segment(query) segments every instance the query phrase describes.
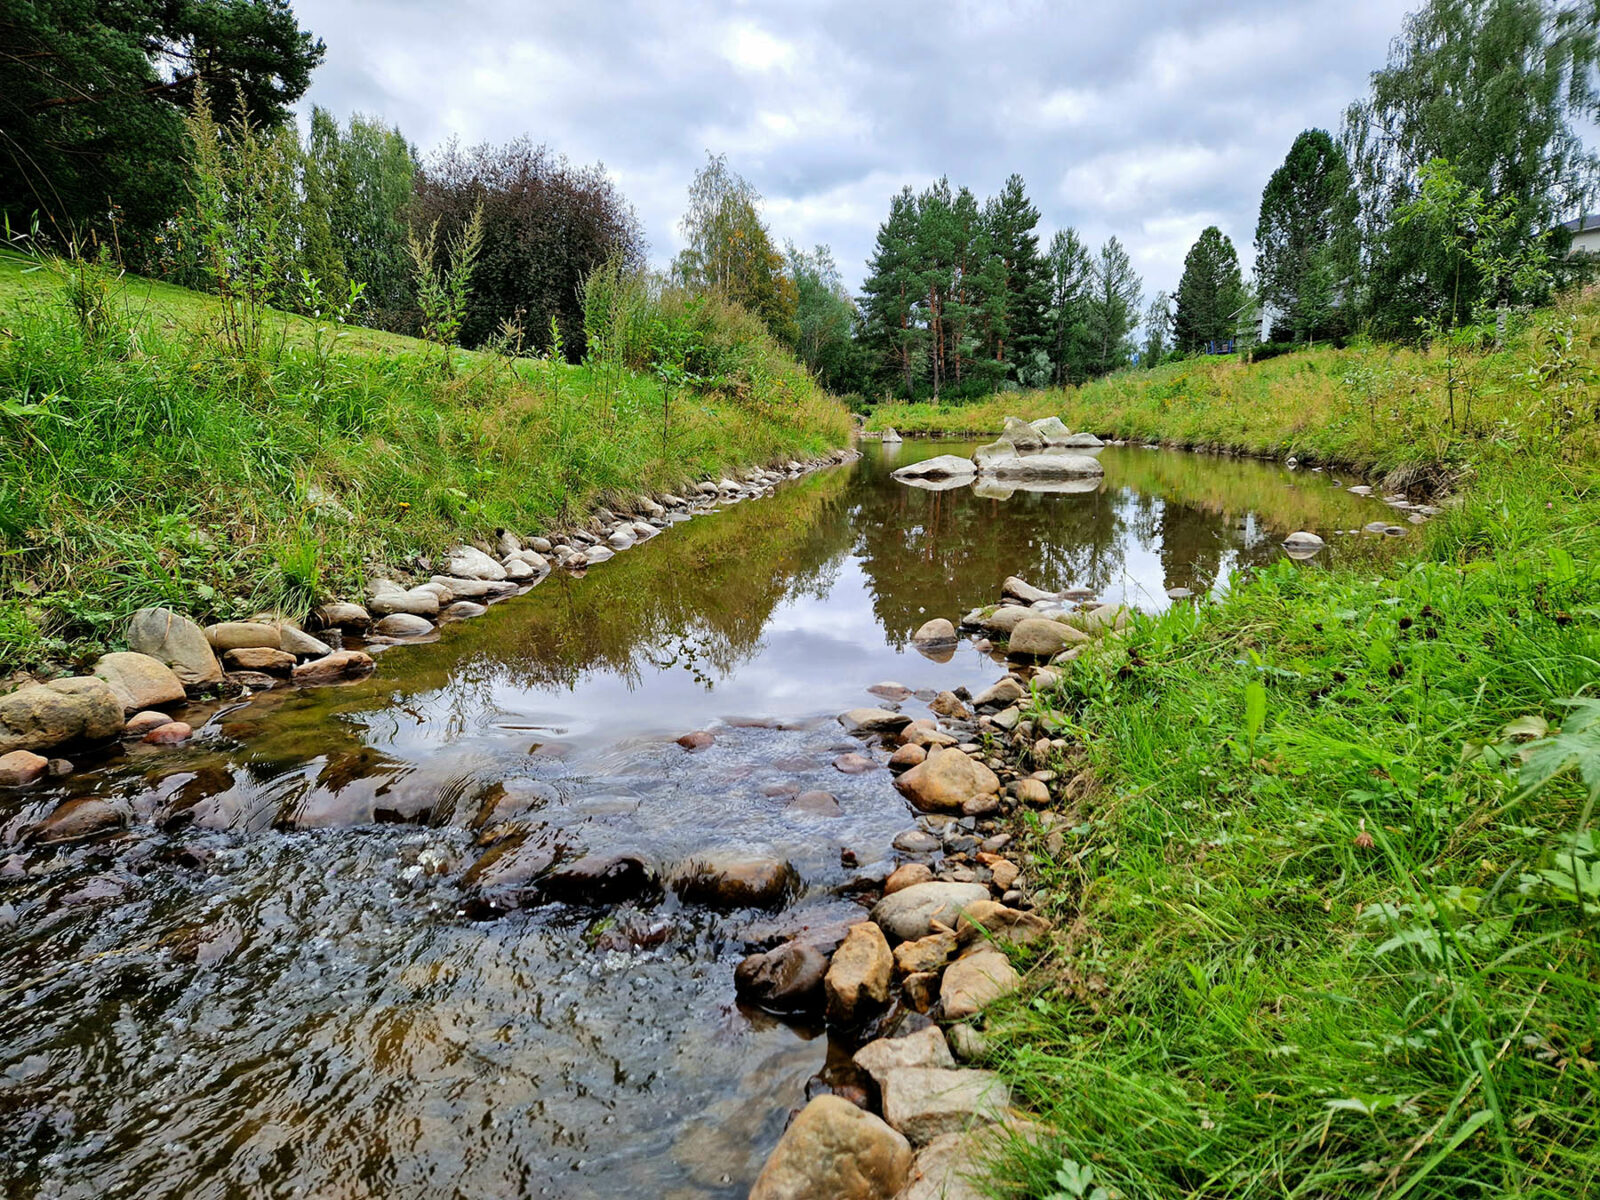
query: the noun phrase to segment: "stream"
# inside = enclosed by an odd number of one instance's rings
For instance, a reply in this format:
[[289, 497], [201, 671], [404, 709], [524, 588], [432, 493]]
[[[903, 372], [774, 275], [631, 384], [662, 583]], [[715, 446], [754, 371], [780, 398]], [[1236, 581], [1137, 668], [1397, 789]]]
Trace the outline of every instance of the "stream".
[[[917, 489], [892, 481], [889, 470], [938, 453], [971, 454], [970, 443], [865, 444], [863, 457], [676, 526], [576, 578], [559, 572], [480, 618], [443, 627], [435, 640], [384, 648], [375, 676], [352, 686], [267, 692], [240, 703], [190, 706], [198, 737], [182, 748], [127, 745], [48, 787], [0, 794], [0, 1192], [22, 1200], [146, 1197], [573, 1197], [702, 1200], [743, 1197], [792, 1111], [843, 1052], [823, 1031], [742, 1008], [734, 999], [733, 966], [798, 922], [860, 918], [851, 882], [881, 877], [899, 858], [890, 841], [917, 821], [884, 769], [845, 775], [833, 759], [862, 748], [834, 720], [843, 709], [881, 703], [865, 689], [892, 680], [917, 692], [902, 708], [919, 717], [936, 690], [987, 687], [1004, 669], [966, 641], [951, 655], [924, 657], [909, 641], [922, 622], [996, 601], [1006, 576], [1158, 611], [1172, 589], [1215, 593], [1233, 570], [1279, 561], [1286, 533], [1311, 529], [1330, 543], [1308, 570], [1373, 541], [1336, 534], [1388, 513], [1324, 472], [1127, 446], [1103, 450], [1104, 482], [1078, 494]], [[597, 909], [545, 904], [494, 916], [474, 909], [462, 881], [482, 829], [510, 816], [574, 854], [637, 853], [662, 868], [718, 853], [760, 853], [792, 862], [800, 890], [784, 912], [712, 912], [672, 896]], [[112, 797], [131, 813], [122, 834], [67, 846], [25, 847], [19, 831], [66, 797]], [[809, 789], [833, 794], [837, 816], [790, 803]], [[710, 729], [714, 745], [687, 753], [674, 739]]]

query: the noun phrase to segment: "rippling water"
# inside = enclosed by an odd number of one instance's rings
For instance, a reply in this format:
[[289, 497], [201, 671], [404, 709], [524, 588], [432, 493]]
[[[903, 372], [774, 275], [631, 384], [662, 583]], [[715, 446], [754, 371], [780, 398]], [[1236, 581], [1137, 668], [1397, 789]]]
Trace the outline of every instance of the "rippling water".
[[[916, 626], [994, 600], [1006, 575], [1159, 609], [1173, 587], [1210, 592], [1235, 568], [1277, 560], [1285, 533], [1310, 528], [1347, 553], [1334, 533], [1386, 515], [1321, 474], [1168, 452], [1108, 448], [1105, 484], [1086, 494], [927, 492], [892, 482], [887, 471], [921, 456], [971, 449], [946, 442], [868, 448], [867, 457], [679, 526], [578, 578], [558, 576], [425, 644], [387, 648], [374, 678], [352, 687], [267, 693], [244, 704], [196, 706], [197, 742], [177, 751], [140, 746], [105, 757], [52, 790], [0, 795], [0, 1180], [11, 1197], [741, 1197], [829, 1052], [828, 1038], [736, 1006], [731, 968], [786, 919], [758, 913], [714, 914], [665, 899], [600, 912], [549, 905], [473, 921], [460, 882], [480, 828], [510, 814], [573, 853], [637, 852], [664, 868], [721, 848], [787, 857], [804, 881], [791, 920], [851, 915], [850, 880], [890, 865], [890, 840], [913, 819], [883, 770], [846, 776], [831, 765], [852, 744], [832, 718], [885, 679], [922, 691], [989, 684], [1000, 669], [967, 644], [940, 663], [909, 647]], [[19, 846], [20, 829], [68, 796], [110, 797], [130, 813], [124, 834], [66, 848]], [[843, 814], [827, 818], [787, 807], [794, 790], [831, 791]], [[716, 732], [712, 748], [688, 755], [671, 739], [701, 727]]]

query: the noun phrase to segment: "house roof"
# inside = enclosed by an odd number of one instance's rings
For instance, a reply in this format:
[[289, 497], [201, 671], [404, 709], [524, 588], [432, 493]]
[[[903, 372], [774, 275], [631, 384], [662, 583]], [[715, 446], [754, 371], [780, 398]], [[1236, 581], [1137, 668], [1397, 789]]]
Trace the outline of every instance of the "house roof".
[[1569, 220], [1560, 224], [1557, 228], [1564, 229], [1573, 234], [1595, 231], [1600, 231], [1600, 214], [1585, 214], [1579, 217]]

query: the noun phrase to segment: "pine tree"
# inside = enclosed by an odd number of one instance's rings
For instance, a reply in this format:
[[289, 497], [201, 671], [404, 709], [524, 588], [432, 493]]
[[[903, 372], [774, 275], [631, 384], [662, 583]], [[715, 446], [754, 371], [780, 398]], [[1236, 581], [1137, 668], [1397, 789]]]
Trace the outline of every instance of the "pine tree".
[[1359, 247], [1356, 227], [1357, 199], [1345, 153], [1324, 130], [1306, 130], [1296, 138], [1283, 164], [1273, 173], [1263, 193], [1255, 236], [1255, 270], [1262, 301], [1275, 311], [1275, 323], [1298, 341], [1327, 331], [1341, 298], [1353, 299]]
[[867, 351], [869, 373], [883, 384], [892, 384], [897, 395], [913, 396], [925, 339], [923, 331], [916, 322], [915, 307], [921, 285], [916, 260], [917, 202], [909, 186], [892, 197], [888, 218], [879, 228], [863, 286], [865, 319], [864, 337]]
[[1054, 234], [1046, 258], [1049, 297], [1045, 315], [1046, 348], [1053, 368], [1053, 382], [1059, 385], [1082, 383], [1087, 377], [1089, 357], [1088, 310], [1094, 283], [1094, 267], [1088, 252], [1075, 230], [1069, 227]]
[[1112, 236], [1102, 247], [1093, 265], [1093, 289], [1086, 311], [1087, 338], [1089, 353], [1086, 373], [1092, 377], [1105, 374], [1126, 365], [1132, 352], [1131, 332], [1136, 324], [1142, 299], [1142, 283], [1119, 240]]
[[1245, 304], [1245, 294], [1236, 252], [1230, 239], [1214, 225], [1206, 228], [1188, 252], [1177, 292], [1177, 308], [1174, 326], [1175, 339], [1179, 349], [1188, 352], [1206, 349], [1211, 344], [1233, 338], [1239, 309]]
[[989, 348], [992, 359], [1003, 364], [1019, 364], [1029, 359], [1044, 335], [1044, 312], [1048, 305], [1050, 284], [1047, 268], [1039, 253], [1037, 227], [1040, 214], [1027, 198], [1023, 178], [1014, 173], [1008, 178], [999, 195], [986, 205], [985, 220], [995, 267], [994, 282], [1001, 319], [995, 323]]

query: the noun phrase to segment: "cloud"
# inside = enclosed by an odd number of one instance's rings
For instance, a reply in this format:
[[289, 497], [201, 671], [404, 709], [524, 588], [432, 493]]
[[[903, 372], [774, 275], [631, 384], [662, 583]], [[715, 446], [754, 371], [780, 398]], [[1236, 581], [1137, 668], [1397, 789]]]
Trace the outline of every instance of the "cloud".
[[1043, 216], [1041, 233], [1074, 225], [1092, 245], [1116, 234], [1128, 248], [1149, 295], [1174, 288], [1186, 248], [1208, 223], [1231, 235], [1247, 268], [1260, 191], [1301, 128], [1337, 128], [1344, 106], [1362, 93], [1413, 0], [1354, 0], [1344, 5], [1257, 0], [1069, 6], [1047, 0], [963, 0], [939, 6], [908, 0], [791, 0], [787, 3], [619, 0], [531, 6], [506, 0], [475, 0], [443, 10], [420, 0], [296, 0], [300, 20], [329, 46], [307, 99], [343, 117], [355, 111], [384, 116], [426, 151], [454, 134], [469, 142], [529, 136], [578, 162], [603, 162], [635, 206], [660, 264], [679, 248], [677, 225], [690, 179], [708, 151], [721, 153], [766, 196], [766, 214], [777, 240], [830, 244], [848, 282], [858, 284], [891, 196], [905, 183], [920, 188], [943, 175], [986, 196], [1019, 171]]

